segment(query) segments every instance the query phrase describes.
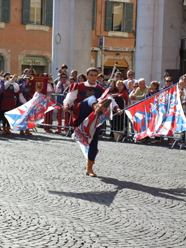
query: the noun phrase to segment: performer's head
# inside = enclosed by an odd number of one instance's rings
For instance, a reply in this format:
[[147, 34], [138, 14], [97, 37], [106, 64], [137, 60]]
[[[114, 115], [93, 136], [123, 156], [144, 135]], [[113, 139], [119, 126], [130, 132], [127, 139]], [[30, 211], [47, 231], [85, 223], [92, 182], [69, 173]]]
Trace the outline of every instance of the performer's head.
[[94, 85], [96, 84], [96, 82], [98, 74], [97, 68], [91, 67], [86, 71], [86, 73], [87, 79], [89, 83], [89, 84]]

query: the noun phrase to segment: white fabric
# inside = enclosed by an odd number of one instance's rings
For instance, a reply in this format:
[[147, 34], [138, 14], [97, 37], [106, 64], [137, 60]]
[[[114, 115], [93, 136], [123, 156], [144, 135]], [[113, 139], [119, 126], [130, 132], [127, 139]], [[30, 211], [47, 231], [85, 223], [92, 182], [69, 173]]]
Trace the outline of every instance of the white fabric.
[[[125, 85], [127, 89], [128, 90], [129, 90], [128, 83], [128, 81], [131, 79], [127, 79], [122, 82], [125, 84]], [[138, 83], [138, 80], [134, 79], [132, 80], [133, 82], [133, 84]]]
[[[55, 93], [61, 94], [62, 93], [62, 89], [61, 84], [62, 84], [61, 80], [59, 80], [56, 87]], [[67, 79], [65, 84], [63, 84], [64, 91], [70, 84], [70, 83]]]

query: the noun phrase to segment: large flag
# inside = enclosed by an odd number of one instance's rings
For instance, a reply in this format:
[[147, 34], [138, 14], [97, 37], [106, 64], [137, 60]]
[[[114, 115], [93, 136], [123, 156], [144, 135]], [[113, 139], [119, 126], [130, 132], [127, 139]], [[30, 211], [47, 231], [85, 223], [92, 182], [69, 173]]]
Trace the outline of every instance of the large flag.
[[89, 145], [92, 140], [97, 127], [98, 127], [106, 120], [111, 118], [112, 113], [111, 108], [111, 104], [105, 111], [104, 113], [100, 115], [96, 115], [94, 111], [77, 127], [72, 135], [72, 139], [73, 139], [79, 144], [82, 151], [86, 159], [88, 159], [88, 155]]
[[184, 115], [180, 100], [179, 94], [178, 85], [173, 85], [173, 86], [150, 97], [127, 108], [126, 113], [132, 122], [133, 124], [135, 134], [134, 137], [135, 141], [142, 139], [148, 136], [150, 137], [157, 136], [170, 136], [177, 132], [181, 132], [186, 130], [186, 119]]
[[35, 127], [37, 123], [44, 119], [44, 115], [47, 108], [54, 104], [55, 104], [55, 102], [49, 98], [47, 96], [37, 92], [36, 91], [32, 99], [19, 107], [16, 108], [12, 110], [5, 112], [5, 116], [7, 119], [10, 125], [13, 130], [17, 131], [34, 128]]

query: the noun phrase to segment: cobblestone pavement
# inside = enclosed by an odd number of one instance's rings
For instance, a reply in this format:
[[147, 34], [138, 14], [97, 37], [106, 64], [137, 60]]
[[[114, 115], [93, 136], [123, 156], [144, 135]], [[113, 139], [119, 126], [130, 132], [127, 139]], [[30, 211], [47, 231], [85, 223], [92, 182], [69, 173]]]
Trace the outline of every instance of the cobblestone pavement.
[[7, 248], [27, 248], [31, 247], [38, 248], [74, 247], [97, 248], [103, 247], [114, 248], [124, 247], [129, 248], [177, 248], [186, 247], [186, 149], [169, 149], [166, 142], [162, 145], [154, 145], [114, 142], [104, 139], [99, 142], [99, 151], [94, 169], [98, 176], [97, 178], [91, 178], [85, 175], [85, 160], [78, 145], [69, 138], [62, 135], [44, 133], [42, 129], [38, 127], [38, 131], [31, 136], [21, 136], [17, 133], [13, 136], [0, 136], [1, 151], [0, 180], [0, 247]]

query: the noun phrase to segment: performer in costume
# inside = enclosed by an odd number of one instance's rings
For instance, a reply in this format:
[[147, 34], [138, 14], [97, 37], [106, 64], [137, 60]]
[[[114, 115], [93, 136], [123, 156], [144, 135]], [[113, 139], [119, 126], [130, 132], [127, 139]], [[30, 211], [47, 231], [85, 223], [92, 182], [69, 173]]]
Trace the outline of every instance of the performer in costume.
[[8, 72], [4, 74], [4, 80], [5, 92], [3, 92], [2, 100], [1, 105], [1, 110], [3, 114], [3, 135], [8, 134], [13, 134], [10, 130], [10, 126], [5, 116], [4, 115], [5, 112], [11, 110], [15, 108], [15, 96], [19, 96], [20, 91], [20, 87], [19, 86], [15, 81], [17, 79], [17, 75], [14, 75], [11, 79], [10, 76], [10, 72], [9, 74]]
[[[115, 112], [122, 115], [122, 111], [117, 105], [113, 98], [105, 101], [101, 104], [96, 100], [102, 95], [106, 88], [103, 88], [96, 82], [97, 78], [98, 72], [96, 68], [89, 68], [87, 71], [87, 81], [76, 84], [72, 84], [68, 93], [64, 101], [64, 110], [67, 111], [72, 105], [74, 103], [73, 109], [71, 114], [70, 125], [76, 127], [80, 125], [86, 117], [88, 117], [91, 112], [95, 110], [95, 113], [99, 115], [103, 113], [112, 101], [112, 105]], [[94, 163], [95, 163], [95, 159], [97, 152], [98, 141], [99, 135], [99, 128], [96, 128], [92, 141], [90, 142], [88, 154], [88, 161], [87, 165], [86, 174], [92, 177], [98, 176], [93, 172], [92, 168]]]
[[[29, 75], [24, 75], [21, 79], [19, 83], [21, 84], [19, 84], [20, 86], [21, 94], [25, 100], [23, 101], [19, 101], [19, 98], [18, 101], [17, 106], [19, 106], [23, 104], [32, 99], [33, 95], [32, 96], [31, 88], [30, 75], [28, 74]], [[22, 130], [20, 132], [21, 135], [27, 134], [28, 135], [32, 135], [32, 134], [29, 130], [29, 129], [24, 130], [26, 131]]]

